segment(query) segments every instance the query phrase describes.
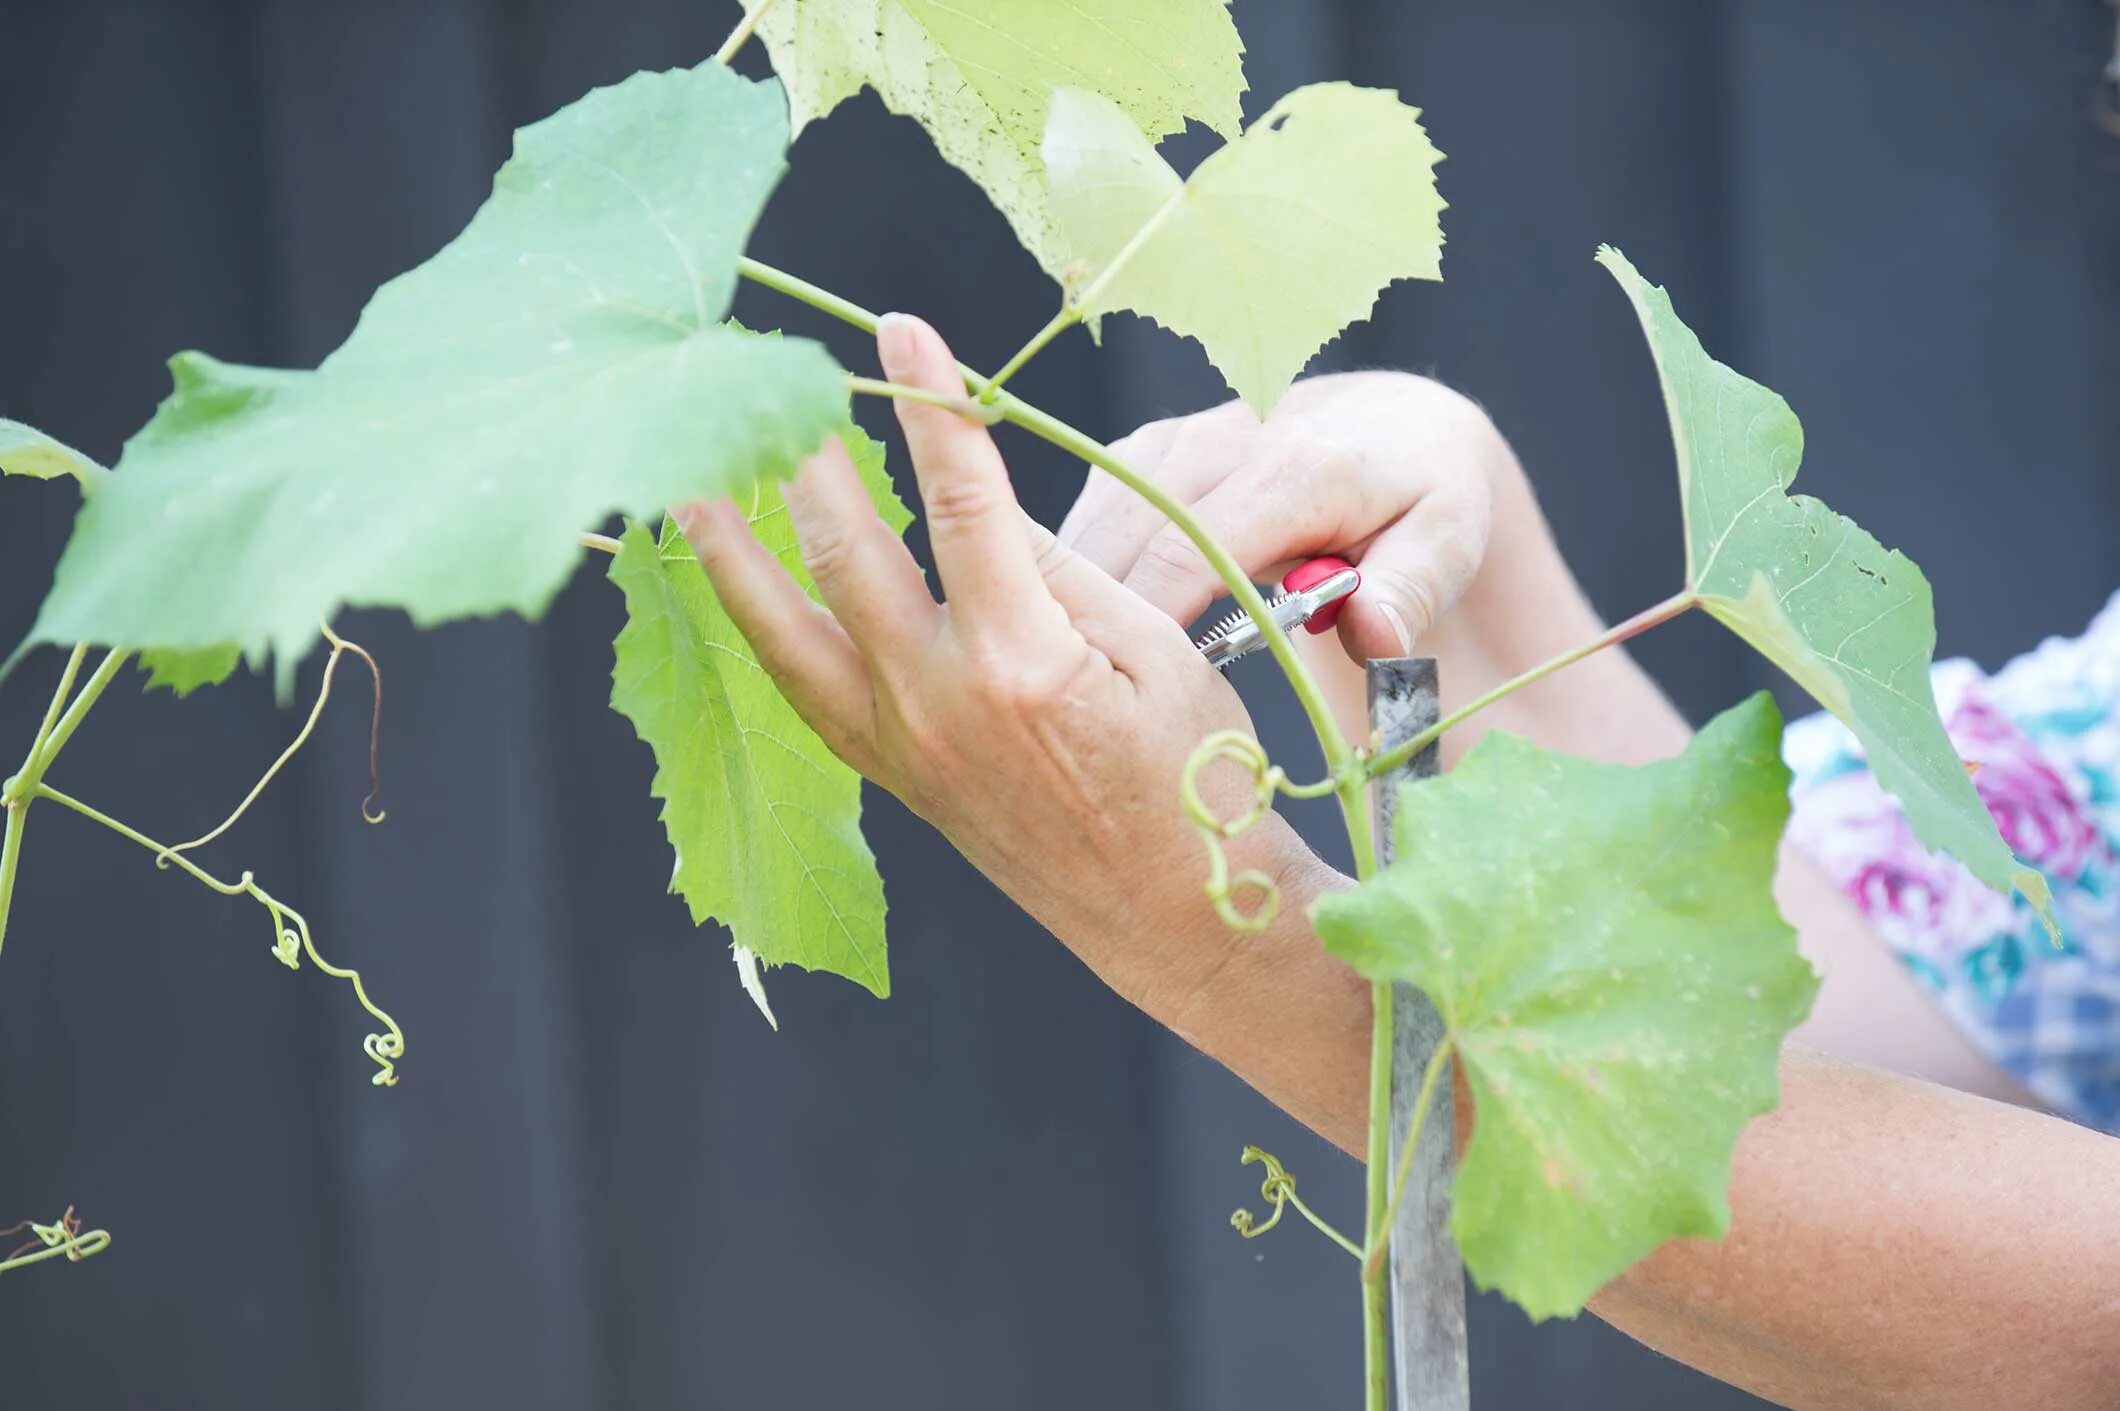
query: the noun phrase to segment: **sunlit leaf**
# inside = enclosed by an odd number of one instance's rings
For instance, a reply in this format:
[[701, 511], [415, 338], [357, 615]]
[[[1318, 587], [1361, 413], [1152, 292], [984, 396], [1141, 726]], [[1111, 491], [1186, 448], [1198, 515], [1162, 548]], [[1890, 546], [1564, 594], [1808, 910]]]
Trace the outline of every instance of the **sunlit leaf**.
[[892, 111], [919, 120], [945, 158], [980, 184], [1040, 264], [1057, 277], [1065, 260], [1052, 227], [1039, 150], [1054, 86], [1069, 83], [1113, 100], [1131, 124], [1156, 136], [1179, 132], [1190, 118], [1231, 137], [1240, 126], [1243, 45], [1223, 0], [775, 0], [758, 29], [788, 90], [797, 131], [868, 85]]
[[1818, 982], [1772, 900], [1771, 885], [1788, 805], [1778, 712], [1764, 693], [1716, 718], [1676, 760], [1645, 766], [1598, 764], [1547, 751], [1502, 733], [1489, 734], [1451, 774], [1406, 786], [1397, 814], [1394, 863], [1358, 890], [1321, 900], [1314, 916], [1324, 943], [1369, 979], [1412, 982], [1433, 998], [1475, 1098], [1476, 1125], [1453, 1186], [1453, 1231], [1474, 1280], [1513, 1299], [1535, 1318], [1576, 1313], [1594, 1292], [1668, 1238], [1724, 1234], [1732, 1151], [1745, 1122], [1775, 1106], [1781, 1039], [1808, 1013]]
[[698, 70], [638, 74], [522, 131], [488, 201], [461, 235], [426, 264], [380, 289], [349, 339], [314, 373], [233, 366], [193, 352], [173, 360], [177, 388], [84, 509], [34, 631], [38, 640], [181, 648], [240, 646], [254, 662], [274, 655], [281, 681], [343, 605], [402, 607], [419, 625], [504, 611], [541, 612], [579, 560], [578, 534], [617, 510], [640, 516], [689, 498], [737, 493], [791, 470], [847, 414], [841, 374], [819, 346], [799, 340], [762, 340], [722, 327], [744, 240], [784, 166], [786, 111], [779, 89], [709, 65]]
[[[676, 856], [670, 889], [683, 896], [696, 923], [717, 918], [729, 927], [746, 987], [770, 1020], [754, 966], [790, 964], [845, 976], [881, 996], [889, 992], [882, 883], [860, 828], [860, 776], [837, 760], [788, 704], [722, 607], [685, 538], [668, 522], [659, 536], [638, 525], [628, 528], [609, 575], [625, 597], [628, 622], [617, 638], [612, 706], [629, 719], [658, 762], [651, 791], [663, 802], [662, 820]], [[807, 589], [810, 583], [777, 487], [763, 484], [750, 502], [753, 529]], [[891, 491], [880, 446], [850, 427], [843, 434], [885, 520], [901, 533], [911, 518]]]
[[1131, 309], [1199, 342], [1235, 391], [1263, 415], [1323, 345], [1370, 311], [1382, 289], [1400, 278], [1439, 279], [1443, 238], [1434, 168], [1441, 159], [1412, 109], [1390, 92], [1324, 82], [1292, 91], [1236, 140], [1207, 157], [1183, 183], [1126, 115], [1095, 94], [1067, 90], [1055, 95], [1043, 150], [1054, 203], [1070, 259], [1069, 281], [1086, 316]]
[[1919, 838], [1930, 847], [1947, 852], [1997, 891], [2020, 890], [2053, 926], [2046, 880], [2014, 859], [1950, 742], [1935, 703], [1930, 674], [1936, 634], [1929, 584], [1915, 564], [1815, 498], [1785, 494], [1803, 455], [1802, 427], [1782, 397], [1711, 358], [1677, 315], [1665, 290], [1649, 284], [1620, 252], [1607, 246], [1598, 257], [1626, 291], [1640, 318], [1656, 362], [1676, 447], [1685, 520], [1688, 583], [1705, 608], [1788, 674], [1855, 733], [1880, 784], [1898, 798]]

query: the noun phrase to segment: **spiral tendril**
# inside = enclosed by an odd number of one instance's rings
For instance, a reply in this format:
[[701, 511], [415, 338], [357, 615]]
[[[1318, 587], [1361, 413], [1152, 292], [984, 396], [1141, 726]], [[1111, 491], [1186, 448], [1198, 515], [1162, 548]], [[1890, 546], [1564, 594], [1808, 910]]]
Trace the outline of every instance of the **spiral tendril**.
[[47, 1226], [28, 1220], [0, 1230], [0, 1240], [28, 1231], [33, 1237], [0, 1259], [0, 1273], [59, 1257], [77, 1263], [108, 1248], [112, 1236], [105, 1230], [83, 1231], [73, 1206], [69, 1206], [57, 1221]]
[[1295, 1196], [1296, 1180], [1274, 1156], [1255, 1146], [1246, 1145], [1243, 1149], [1240, 1160], [1242, 1164], [1262, 1163], [1266, 1173], [1261, 1185], [1261, 1198], [1271, 1204], [1273, 1214], [1263, 1223], [1258, 1223], [1250, 1210], [1239, 1207], [1230, 1217], [1231, 1226], [1245, 1239], [1255, 1238], [1274, 1228], [1280, 1221], [1288, 1202]]
[[156, 855], [157, 864], [174, 865], [223, 897], [247, 896], [265, 906], [273, 926], [272, 954], [291, 969], [298, 969], [303, 955], [323, 974], [350, 984], [359, 1005], [384, 1028], [364, 1039], [364, 1051], [379, 1067], [371, 1082], [385, 1088], [397, 1083], [395, 1063], [405, 1052], [405, 1036], [394, 1019], [370, 1000], [359, 972], [332, 964], [318, 952], [307, 918], [259, 886], [251, 872], [245, 871], [234, 884], [213, 876], [180, 852], [155, 841], [136, 829], [46, 784], [39, 784], [35, 796], [62, 805], [115, 832]]
[[[1317, 797], [1334, 790], [1337, 782], [1329, 779], [1313, 785], [1292, 785], [1281, 768], [1271, 763], [1263, 747], [1250, 735], [1232, 730], [1210, 734], [1191, 752], [1181, 773], [1180, 794], [1187, 816], [1200, 833], [1209, 857], [1209, 875], [1203, 890], [1224, 923], [1236, 931], [1254, 933], [1268, 928], [1278, 913], [1280, 898], [1278, 884], [1264, 872], [1253, 869], [1232, 874], [1224, 845], [1260, 822], [1273, 810], [1276, 796]], [[1251, 775], [1252, 801], [1241, 813], [1227, 819], [1217, 815], [1200, 794], [1200, 775], [1220, 760], [1235, 763]], [[1237, 903], [1240, 890], [1258, 894], [1258, 903], [1248, 911]]]

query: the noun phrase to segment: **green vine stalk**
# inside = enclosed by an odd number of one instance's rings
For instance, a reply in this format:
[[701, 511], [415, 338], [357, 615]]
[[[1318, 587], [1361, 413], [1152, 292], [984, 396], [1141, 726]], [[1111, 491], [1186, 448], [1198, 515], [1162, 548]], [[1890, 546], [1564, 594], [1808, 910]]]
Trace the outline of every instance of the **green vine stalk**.
[[[1253, 771], [1257, 798], [1270, 799], [1276, 790], [1310, 798], [1330, 792], [1339, 799], [1359, 881], [1369, 881], [1377, 867], [1368, 796], [1369, 783], [1451, 728], [1512, 693], [1578, 660], [1638, 634], [1694, 605], [1688, 594], [1664, 602], [1480, 697], [1404, 746], [1367, 758], [1351, 746], [1332, 715], [1322, 689], [1269, 611], [1262, 594], [1223, 545], [1167, 490], [1127, 465], [1102, 443], [999, 387], [995, 381], [960, 363], [970, 402], [867, 378], [848, 378], [850, 392], [907, 399], [945, 406], [981, 423], [1004, 420], [1104, 471], [1160, 511], [1197, 547], [1233, 598], [1249, 614], [1301, 703], [1325, 758], [1329, 776], [1322, 785], [1289, 787], [1252, 740], [1246, 750], [1219, 736], [1204, 742], [1187, 767], [1187, 813], [1210, 843], [1209, 895], [1225, 922], [1252, 930], [1272, 917], [1271, 884], [1259, 876], [1228, 877], [1219, 844], [1262, 816], [1268, 804], [1260, 802], [1237, 820], [1217, 820], [1198, 803], [1195, 776], [1213, 758], [1232, 758]], [[1394, 1023], [1392, 986], [1379, 982], [1371, 985], [1372, 1014], [1361, 1280], [1365, 1359], [1365, 1394], [1368, 1411], [1385, 1411], [1389, 1393], [1389, 1288], [1384, 1276], [1394, 1187], [1391, 1154], [1391, 1070]], [[743, 276], [872, 334], [880, 315], [796, 276], [746, 256], [739, 265]], [[1073, 320], [1055, 319], [1010, 364], [1017, 369]], [[1234, 888], [1248, 883], [1266, 894], [1258, 912], [1242, 913], [1230, 899]], [[1428, 1099], [1450, 1053], [1446, 1045], [1431, 1064], [1422, 1100]], [[1410, 1170], [1411, 1140], [1398, 1168]]]

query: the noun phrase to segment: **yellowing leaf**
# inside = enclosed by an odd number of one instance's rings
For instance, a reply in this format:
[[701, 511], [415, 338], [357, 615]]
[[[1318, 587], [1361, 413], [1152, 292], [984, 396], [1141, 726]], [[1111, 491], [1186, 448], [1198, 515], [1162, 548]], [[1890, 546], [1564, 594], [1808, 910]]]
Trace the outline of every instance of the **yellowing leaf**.
[[1368, 316], [1381, 290], [1400, 278], [1439, 279], [1443, 238], [1434, 168], [1441, 159], [1412, 109], [1386, 91], [1326, 82], [1294, 90], [1236, 140], [1207, 157], [1183, 183], [1121, 110], [1091, 92], [1062, 92], [1053, 102], [1043, 150], [1055, 211], [1065, 236], [1077, 306], [1088, 318], [1128, 309], [1200, 341], [1233, 389], [1263, 416], [1316, 352], [1352, 322]]
[[[882, 883], [860, 829], [860, 777], [831, 753], [788, 704], [722, 607], [683, 535], [667, 522], [659, 538], [640, 525], [628, 529], [609, 574], [626, 599], [627, 621], [615, 644], [612, 704], [652, 749], [658, 765], [652, 786], [676, 859], [670, 888], [684, 897], [696, 923], [719, 918], [733, 934], [739, 974], [770, 1022], [755, 966], [789, 964], [842, 975], [882, 996], [889, 994]], [[758, 486], [751, 510], [752, 528], [807, 589], [810, 583], [777, 486]], [[891, 491], [880, 447], [850, 426], [842, 434], [886, 520], [900, 532], [911, 519]]]
[[85, 490], [107, 473], [99, 464], [68, 446], [21, 422], [0, 418], [0, 473], [45, 479], [70, 476], [80, 481]]
[[313, 373], [234, 366], [194, 353], [173, 360], [176, 389], [82, 511], [34, 630], [36, 640], [188, 649], [239, 646], [254, 663], [274, 655], [282, 681], [342, 605], [399, 606], [421, 625], [506, 611], [540, 613], [580, 560], [579, 534], [616, 510], [637, 515], [788, 474], [847, 414], [843, 374], [816, 343], [760, 339], [722, 326], [745, 239], [784, 167], [787, 115], [777, 84], [749, 82], [712, 63], [697, 70], [638, 74], [525, 129], [469, 228], [426, 264], [379, 289], [350, 338]]
[[1764, 692], [1712, 721], [1676, 760], [1640, 767], [1592, 763], [1490, 733], [1452, 773], [1403, 788], [1393, 864], [1357, 890], [1321, 900], [1314, 916], [1324, 944], [1369, 979], [1412, 982], [1433, 999], [1475, 1098], [1475, 1127], [1454, 1184], [1452, 1226], [1467, 1268], [1481, 1287], [1501, 1290], [1535, 1318], [1575, 1314], [1596, 1290], [1671, 1237], [1722, 1235], [1730, 1222], [1726, 1192], [1735, 1142], [1747, 1121], [1776, 1105], [1781, 1041], [1807, 1015], [1818, 984], [1770, 892], [1788, 807], [1778, 711]]
[[944, 157], [982, 186], [1030, 253], [1056, 277], [1065, 261], [1052, 228], [1039, 150], [1054, 86], [1069, 84], [1105, 95], [1140, 129], [1159, 136], [1182, 130], [1189, 118], [1231, 137], [1240, 127], [1243, 47], [1224, 0], [774, 0], [757, 29], [788, 92], [796, 132], [866, 86], [874, 88], [890, 110], [921, 122]]
[[1655, 359], [1675, 442], [1685, 521], [1688, 582], [1704, 608], [1767, 657], [1854, 731], [1880, 784], [1898, 798], [1920, 840], [1955, 857], [1989, 887], [2020, 890], [2054, 928], [2046, 879], [2014, 859], [1946, 734], [1933, 694], [1930, 670], [1936, 635], [1930, 587], [1917, 566], [1817, 499], [1786, 494], [1804, 452], [1801, 425], [1782, 397], [1711, 358], [1677, 315], [1665, 290], [1649, 284], [1620, 252], [1607, 246], [1597, 256], [1632, 300]]

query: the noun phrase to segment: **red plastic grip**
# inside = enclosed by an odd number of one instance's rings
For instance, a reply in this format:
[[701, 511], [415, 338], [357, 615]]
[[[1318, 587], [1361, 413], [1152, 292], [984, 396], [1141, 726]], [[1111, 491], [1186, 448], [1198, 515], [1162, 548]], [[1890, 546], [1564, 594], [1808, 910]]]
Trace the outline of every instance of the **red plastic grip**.
[[[1326, 556], [1309, 560], [1294, 569], [1281, 580], [1283, 589], [1291, 593], [1304, 591], [1343, 571], [1356, 571], [1356, 590], [1360, 587], [1358, 570], [1346, 560], [1336, 557]], [[1306, 632], [1320, 634], [1332, 628], [1342, 609], [1352, 596], [1352, 592], [1319, 609], [1306, 625]]]

